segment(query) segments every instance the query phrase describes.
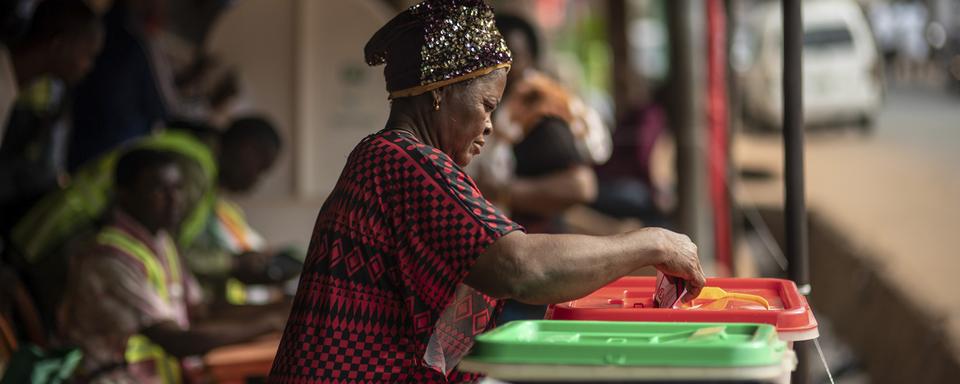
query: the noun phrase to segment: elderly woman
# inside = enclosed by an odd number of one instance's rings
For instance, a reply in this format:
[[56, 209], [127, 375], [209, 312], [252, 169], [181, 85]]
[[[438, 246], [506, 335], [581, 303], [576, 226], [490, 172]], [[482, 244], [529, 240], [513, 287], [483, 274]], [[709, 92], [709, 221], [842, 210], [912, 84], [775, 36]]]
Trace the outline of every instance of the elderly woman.
[[489, 203], [462, 169], [478, 154], [492, 131], [491, 114], [501, 99], [511, 56], [494, 24], [493, 11], [480, 0], [427, 0], [398, 15], [373, 36], [364, 50], [370, 65], [386, 64], [385, 75], [392, 106], [385, 129], [364, 139], [351, 153], [336, 187], [320, 210], [294, 305], [270, 377], [270, 383], [355, 382], [464, 382], [478, 379], [454, 369], [479, 334], [492, 328], [502, 299], [510, 298], [530, 304], [548, 304], [579, 298], [646, 265], [690, 281], [690, 298], [696, 296], [704, 283], [695, 245], [685, 236], [655, 228], [609, 237], [528, 234]]

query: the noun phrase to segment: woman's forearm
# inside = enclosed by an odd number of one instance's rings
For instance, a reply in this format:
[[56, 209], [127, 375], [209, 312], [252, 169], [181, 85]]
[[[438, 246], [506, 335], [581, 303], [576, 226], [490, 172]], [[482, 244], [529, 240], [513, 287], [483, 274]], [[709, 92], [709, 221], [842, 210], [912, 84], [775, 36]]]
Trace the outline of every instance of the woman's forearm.
[[656, 265], [663, 262], [665, 245], [661, 234], [657, 230], [645, 229], [624, 234], [602, 237], [579, 235], [556, 235], [512, 233], [505, 236], [489, 247], [487, 251], [478, 261], [466, 282], [481, 291], [502, 298], [507, 297], [530, 304], [549, 304], [580, 298], [624, 275], [646, 266]]
[[597, 189], [595, 172], [588, 166], [575, 166], [568, 169], [552, 173], [541, 177], [531, 178], [519, 178], [510, 183], [508, 190], [511, 211], [519, 213], [532, 214], [548, 216], [561, 212], [574, 205], [589, 203], [596, 199]]

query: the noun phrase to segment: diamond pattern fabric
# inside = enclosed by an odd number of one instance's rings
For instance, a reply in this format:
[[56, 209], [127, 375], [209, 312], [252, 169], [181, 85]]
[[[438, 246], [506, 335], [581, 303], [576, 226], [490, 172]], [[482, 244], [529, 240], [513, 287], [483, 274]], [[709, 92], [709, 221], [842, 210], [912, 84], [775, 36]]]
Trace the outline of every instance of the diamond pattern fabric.
[[472, 180], [441, 151], [418, 141], [412, 134], [398, 130], [386, 130], [366, 138], [351, 152], [337, 185], [319, 212], [294, 305], [268, 382], [277, 384], [378, 382], [389, 383], [469, 382], [478, 379], [453, 368], [472, 346], [474, 336], [491, 328], [501, 306], [498, 301], [462, 284], [475, 261], [491, 243], [513, 230], [524, 230], [483, 198]]

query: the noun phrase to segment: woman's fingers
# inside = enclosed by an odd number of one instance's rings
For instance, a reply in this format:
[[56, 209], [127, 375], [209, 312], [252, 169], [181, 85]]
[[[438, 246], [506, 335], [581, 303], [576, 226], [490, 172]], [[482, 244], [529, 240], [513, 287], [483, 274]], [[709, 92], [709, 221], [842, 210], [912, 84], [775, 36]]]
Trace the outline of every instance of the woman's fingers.
[[663, 230], [664, 236], [668, 239], [665, 251], [666, 257], [664, 262], [656, 267], [667, 275], [679, 277], [685, 280], [688, 293], [681, 299], [687, 302], [697, 297], [702, 289], [705, 285], [705, 279], [699, 259], [697, 246], [691, 240], [688, 236], [672, 232], [667, 230]]
[[698, 297], [703, 287], [704, 286], [697, 286], [693, 285], [688, 282], [687, 287], [687, 292], [682, 298], [682, 302], [689, 302], [693, 300]]

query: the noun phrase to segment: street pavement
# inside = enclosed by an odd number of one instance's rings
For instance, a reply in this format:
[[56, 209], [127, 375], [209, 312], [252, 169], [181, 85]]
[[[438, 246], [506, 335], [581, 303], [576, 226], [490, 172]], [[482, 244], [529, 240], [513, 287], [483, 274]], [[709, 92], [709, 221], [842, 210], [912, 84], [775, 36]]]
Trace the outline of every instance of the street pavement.
[[[960, 295], [955, 283], [960, 272], [960, 183], [960, 97], [932, 87], [900, 86], [889, 89], [884, 109], [877, 119], [873, 133], [865, 135], [852, 128], [839, 127], [808, 130], [806, 137], [806, 187], [808, 207], [840, 231], [872, 264], [881, 266], [883, 273], [895, 287], [932, 318], [941, 320], [955, 352], [960, 352]], [[782, 142], [777, 133], [746, 132], [738, 135], [734, 142], [733, 159], [739, 169], [772, 176], [764, 179], [742, 179], [736, 189], [738, 198], [743, 204], [765, 206], [782, 206]]]

